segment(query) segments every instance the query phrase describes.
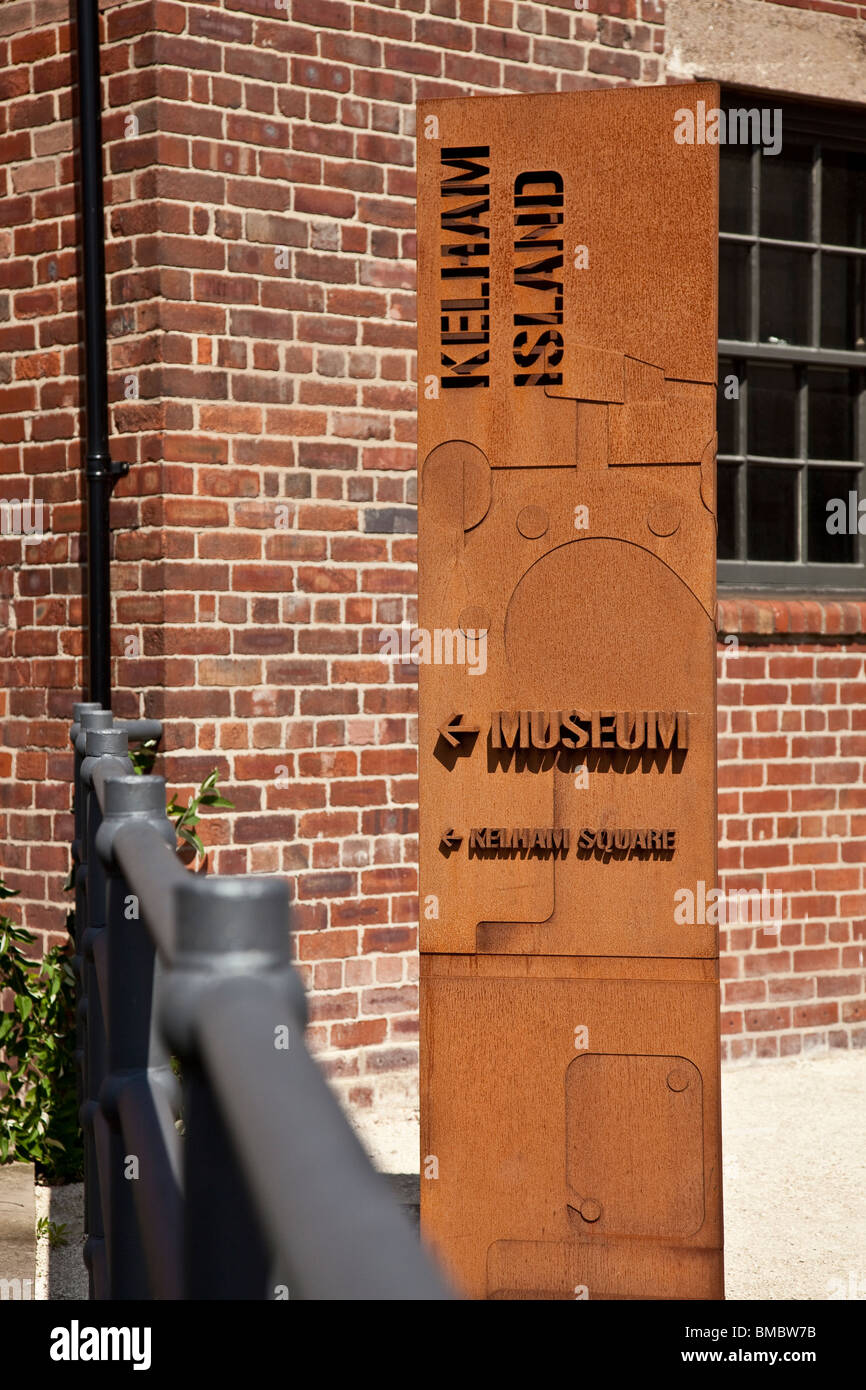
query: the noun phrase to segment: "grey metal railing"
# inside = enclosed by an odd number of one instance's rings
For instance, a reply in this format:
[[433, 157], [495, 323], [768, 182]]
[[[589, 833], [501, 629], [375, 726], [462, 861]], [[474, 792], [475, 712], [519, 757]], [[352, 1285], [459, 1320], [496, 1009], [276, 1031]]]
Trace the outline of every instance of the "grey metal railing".
[[284, 881], [256, 876], [229, 878], [191, 874], [177, 858], [163, 778], [133, 774], [128, 740], [158, 739], [162, 731], [155, 721], [121, 722], [95, 704], [74, 706], [75, 967], [80, 986], [77, 1025], [81, 1117], [85, 1149], [85, 1257], [94, 1299], [445, 1299], [452, 1297], [363, 1149], [304, 1044], [305, 995], [289, 959], [289, 901]]

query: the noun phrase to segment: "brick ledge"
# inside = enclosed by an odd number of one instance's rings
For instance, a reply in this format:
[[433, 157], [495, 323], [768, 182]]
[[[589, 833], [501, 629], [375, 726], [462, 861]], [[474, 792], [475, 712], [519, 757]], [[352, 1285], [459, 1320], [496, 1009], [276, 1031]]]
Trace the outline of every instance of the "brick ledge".
[[717, 629], [720, 637], [727, 634], [815, 638], [838, 636], [858, 636], [866, 633], [866, 601], [839, 599], [822, 599], [775, 597], [733, 597], [719, 598], [717, 605]]

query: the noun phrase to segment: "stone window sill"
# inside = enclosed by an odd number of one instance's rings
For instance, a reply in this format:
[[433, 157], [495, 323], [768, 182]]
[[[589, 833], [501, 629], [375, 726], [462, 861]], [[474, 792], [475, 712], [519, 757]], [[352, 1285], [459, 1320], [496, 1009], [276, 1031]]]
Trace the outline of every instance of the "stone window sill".
[[866, 634], [866, 601], [843, 599], [825, 599], [761, 596], [726, 596], [719, 599], [717, 605], [717, 628], [720, 638], [730, 634], [745, 636], [813, 639], [832, 637], [856, 637]]

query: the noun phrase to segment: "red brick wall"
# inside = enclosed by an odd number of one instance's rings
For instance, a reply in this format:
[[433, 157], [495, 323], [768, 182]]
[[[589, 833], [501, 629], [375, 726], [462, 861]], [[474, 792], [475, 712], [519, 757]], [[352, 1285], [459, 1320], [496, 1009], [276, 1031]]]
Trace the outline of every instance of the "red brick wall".
[[44, 0], [38, 29], [33, 26], [33, 5], [0, 4], [0, 476], [2, 499], [43, 499], [47, 534], [44, 541], [24, 547], [19, 539], [0, 537], [0, 707], [4, 717], [0, 740], [0, 872], [22, 892], [24, 924], [42, 931], [61, 932], [64, 919], [62, 885], [69, 857], [63, 842], [68, 828], [68, 765], [58, 754], [64, 743], [62, 722], [81, 677], [80, 531], [78, 417], [77, 233], [74, 212], [68, 5]]
[[[295, 885], [297, 957], [312, 993], [312, 1039], [361, 1110], [388, 1093], [412, 1098], [416, 1030], [415, 688], [378, 658], [378, 628], [414, 620], [414, 104], [419, 98], [496, 91], [544, 91], [665, 80], [663, 0], [591, 0], [589, 13], [569, 3], [513, 3], [509, 0], [405, 0], [383, 4], [328, 0], [228, 0], [221, 4], [107, 0], [103, 52], [112, 451], [133, 466], [113, 500], [116, 712], [166, 718], [166, 754], [159, 769], [181, 790], [218, 765], [236, 812], [205, 823], [214, 870], [287, 872]], [[25, 921], [46, 934], [61, 930], [70, 821], [66, 721], [82, 686], [79, 290], [71, 112], [69, 0], [6, 0], [0, 7], [0, 468], [3, 496], [44, 498], [50, 532], [38, 546], [0, 539], [0, 648], [6, 693], [0, 695], [0, 866], [22, 892]], [[770, 668], [764, 712], [734, 696], [722, 713], [723, 867], [759, 874], [773, 844], [824, 915], [772, 949], [734, 937], [726, 963], [732, 1052], [794, 1048], [801, 1037], [849, 1041], [856, 1019], [855, 911], [841, 876], [861, 873], [838, 836], [862, 832], [841, 785], [833, 806], [799, 808], [785, 782], [777, 811], [751, 803], [781, 758], [738, 743], [773, 734], [764, 722], [740, 728], [742, 716], [783, 719], [805, 712]], [[727, 659], [726, 692], [761, 683], [748, 663], [783, 658], [751, 647]], [[834, 704], [858, 718], [855, 673]], [[833, 863], [839, 876], [832, 915], [823, 895]]]
[[866, 1046], [866, 632], [866, 603], [768, 602], [721, 601], [719, 630], [728, 637], [719, 652], [719, 868], [726, 889], [761, 888], [781, 892], [784, 922], [778, 933], [730, 922], [722, 932], [723, 1050], [729, 1058], [790, 1056], [823, 1047]]

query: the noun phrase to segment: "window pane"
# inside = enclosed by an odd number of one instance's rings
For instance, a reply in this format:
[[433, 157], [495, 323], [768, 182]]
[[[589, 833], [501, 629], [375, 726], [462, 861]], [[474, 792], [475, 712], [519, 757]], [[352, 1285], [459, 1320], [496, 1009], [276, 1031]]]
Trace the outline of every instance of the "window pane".
[[771, 457], [793, 457], [797, 456], [796, 439], [796, 381], [794, 368], [789, 366], [764, 365], [750, 364], [748, 370], [747, 422], [748, 426], [748, 453]]
[[[808, 473], [808, 561], [832, 564], [851, 564], [857, 562], [857, 535], [848, 533], [852, 515], [856, 528], [857, 508], [856, 489], [859, 475], [857, 471], [832, 468], [809, 468]], [[848, 495], [854, 492], [853, 501]]]
[[866, 156], [849, 152], [825, 151], [822, 158], [822, 217], [821, 238], [824, 243], [866, 247]]
[[747, 515], [748, 559], [769, 561], [796, 561], [798, 557], [797, 531], [797, 498], [798, 470], [751, 465], [748, 470]]
[[811, 458], [822, 459], [853, 460], [855, 456], [855, 414], [857, 401], [855, 372], [810, 369], [808, 376], [808, 454]]
[[798, 344], [808, 344], [810, 340], [810, 277], [811, 253], [762, 246], [760, 256], [760, 337], [762, 341]]
[[719, 463], [717, 470], [717, 502], [718, 536], [717, 554], [719, 559], [734, 559], [737, 555], [736, 538], [737, 534], [736, 519], [736, 498], [739, 467]]
[[[717, 414], [718, 452], [722, 454], [738, 453], [737, 440], [737, 429], [738, 399], [729, 397], [734, 389], [739, 390], [739, 382], [733, 360], [720, 358], [718, 368]], [[736, 378], [736, 386], [729, 378]]]
[[864, 291], [866, 287], [863, 259], [824, 253], [822, 257], [821, 345], [825, 347], [857, 350], [864, 348]]
[[812, 164], [812, 151], [810, 147], [786, 146], [776, 156], [763, 156], [761, 168], [760, 236], [793, 240], [810, 240]]
[[751, 150], [733, 146], [723, 146], [720, 151], [720, 230], [738, 233], [749, 233], [751, 229]]
[[750, 340], [749, 319], [749, 248], [741, 244], [722, 241], [719, 248], [719, 336], [724, 339]]

